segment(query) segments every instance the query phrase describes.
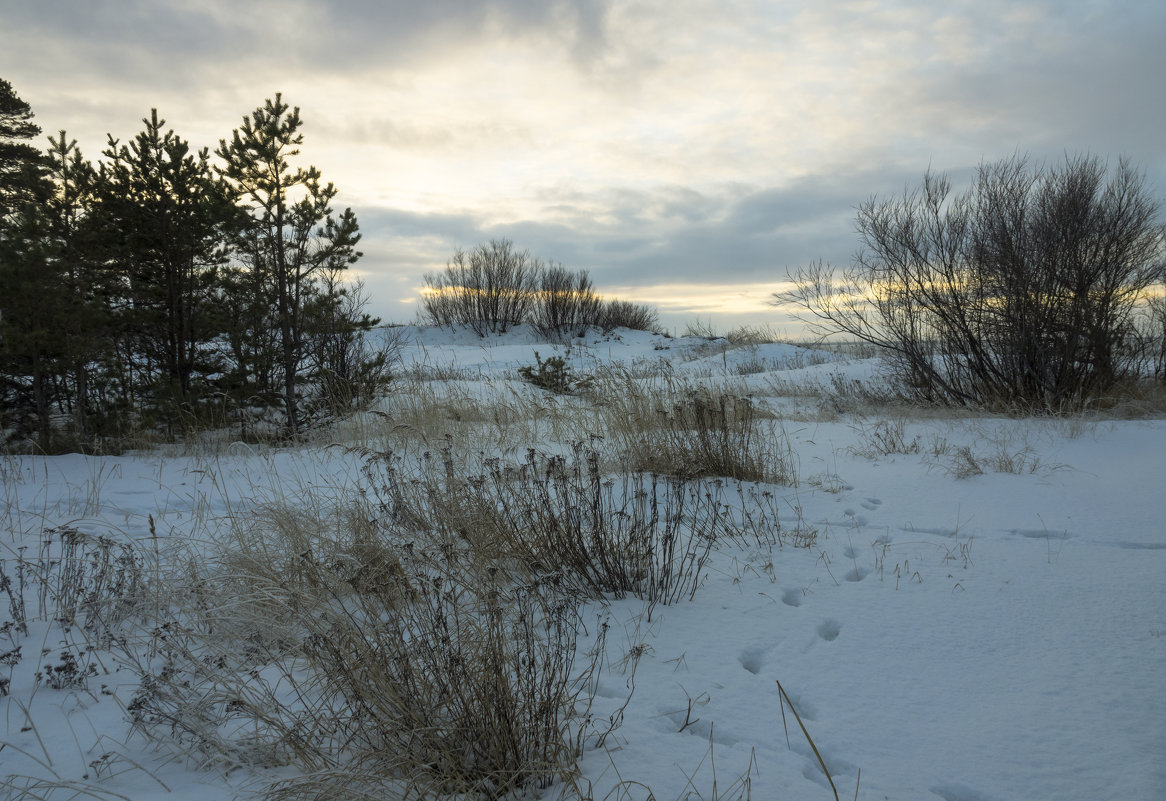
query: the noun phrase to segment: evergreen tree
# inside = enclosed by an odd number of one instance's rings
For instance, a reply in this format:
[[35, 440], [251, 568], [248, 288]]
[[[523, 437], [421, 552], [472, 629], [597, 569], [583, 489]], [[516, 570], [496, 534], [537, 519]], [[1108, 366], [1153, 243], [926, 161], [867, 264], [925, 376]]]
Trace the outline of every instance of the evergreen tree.
[[252, 275], [251, 288], [274, 301], [284, 408], [289, 436], [296, 437], [302, 428], [296, 388], [298, 375], [306, 355], [307, 312], [318, 291], [317, 280], [325, 271], [345, 269], [362, 255], [355, 249], [360, 237], [356, 218], [350, 208], [333, 218], [331, 204], [338, 191], [331, 183], [322, 184], [320, 171], [313, 166], [292, 168], [303, 138], [299, 108], [292, 109], [278, 94], [245, 118], [230, 140], [221, 140], [217, 153], [224, 161], [222, 172], [251, 214], [251, 226], [236, 244]]
[[61, 292], [53, 301], [60, 307], [60, 341], [63, 362], [61, 367], [71, 380], [65, 382], [65, 401], [71, 413], [75, 434], [82, 449], [88, 450], [91, 445], [90, 400], [92, 368], [108, 347], [108, 312], [100, 269], [94, 258], [91, 214], [96, 173], [90, 162], [84, 159], [75, 140], [68, 139], [64, 130], [56, 138], [50, 137], [47, 155], [49, 177], [52, 189], [45, 205], [49, 258], [54, 280]]
[[28, 142], [40, 134], [41, 128], [32, 122], [34, 115], [29, 104], [21, 99], [16, 93], [10, 82], [0, 78], [0, 217], [7, 217], [16, 212], [21, 203], [43, 199], [45, 189], [43, 184], [44, 162], [41, 153]]
[[10, 83], [0, 78], [0, 287], [0, 379], [0, 397], [8, 414], [2, 423], [25, 428], [24, 421], [31, 412], [40, 449], [50, 449], [54, 374], [58, 352], [54, 330], [54, 301], [59, 295], [54, 276], [48, 268], [49, 258], [45, 236], [46, 220], [42, 208], [50, 192], [43, 155], [27, 142], [40, 133], [29, 105], [18, 97]]
[[209, 358], [213, 352], [210, 344], [226, 327], [214, 304], [218, 282], [218, 272], [226, 260], [225, 242], [236, 211], [227, 189], [209, 164], [209, 150], [193, 152], [188, 142], [175, 135], [153, 109], [149, 118], [142, 119], [145, 127], [127, 147], [111, 137], [99, 180], [100, 222], [106, 233], [107, 257], [116, 268], [124, 300], [122, 312], [123, 331], [135, 344], [136, 370], [145, 367], [144, 382], [154, 395], [154, 402], [166, 409], [180, 408], [189, 412], [201, 395], [195, 381], [221, 368]]

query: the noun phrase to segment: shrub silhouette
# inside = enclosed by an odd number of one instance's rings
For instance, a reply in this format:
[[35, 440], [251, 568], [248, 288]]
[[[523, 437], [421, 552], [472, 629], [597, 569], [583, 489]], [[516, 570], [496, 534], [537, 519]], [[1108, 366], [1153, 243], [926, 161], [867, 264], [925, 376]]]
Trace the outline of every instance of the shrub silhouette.
[[515, 325], [530, 324], [547, 339], [561, 339], [582, 335], [589, 327], [609, 331], [619, 326], [655, 332], [659, 326], [657, 312], [649, 306], [616, 299], [604, 300], [596, 292], [587, 271], [570, 271], [561, 265], [543, 262], [526, 251], [516, 250], [511, 240], [492, 240], [467, 252], [458, 250], [442, 272], [425, 275], [426, 288], [420, 300], [422, 322], [439, 326], [468, 325], [480, 336], [505, 332]]
[[1031, 166], [1025, 157], [1017, 156], [980, 166], [968, 191], [954, 196], [947, 177], [926, 172], [921, 186], [892, 199], [873, 198], [858, 207], [857, 224], [863, 247], [837, 281], [834, 268], [821, 262], [796, 272], [794, 290], [775, 296], [775, 303], [791, 302], [808, 310], [815, 331], [852, 337], [881, 347], [909, 395], [932, 402], [1057, 410], [1075, 408], [1139, 376], [1150, 349], [1137, 329], [1152, 287], [1166, 275], [1166, 230], [1159, 221], [1160, 203], [1145, 188], [1143, 175], [1122, 158], [1112, 173], [1096, 156], [1067, 157], [1061, 166]]

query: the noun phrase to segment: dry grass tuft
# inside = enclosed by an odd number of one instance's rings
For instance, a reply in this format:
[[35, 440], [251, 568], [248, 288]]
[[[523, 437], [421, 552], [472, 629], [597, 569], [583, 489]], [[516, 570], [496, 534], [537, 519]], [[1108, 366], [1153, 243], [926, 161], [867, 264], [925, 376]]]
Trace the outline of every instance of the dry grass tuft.
[[206, 761], [226, 765], [294, 765], [303, 774], [273, 787], [274, 798], [312, 798], [342, 774], [338, 797], [378, 787], [410, 792], [496, 798], [519, 788], [539, 788], [573, 774], [584, 734], [592, 673], [597, 670], [598, 653], [577, 671], [579, 598], [554, 580], [509, 581], [505, 573], [466, 557], [467, 543], [447, 539], [415, 540], [383, 527], [369, 508], [350, 498], [346, 505], [269, 506], [244, 520], [225, 549], [204, 567], [192, 567], [182, 596], [175, 594], [170, 616], [150, 632], [151, 661], [136, 663], [143, 681], [128, 711], [136, 727]]
[[601, 393], [603, 428], [617, 450], [619, 460], [627, 469], [685, 478], [716, 477], [796, 485], [797, 479], [791, 446], [770, 415], [748, 395], [721, 388], [687, 384], [670, 377], [646, 382], [614, 371], [603, 377]]
[[[369, 459], [366, 469], [370, 485], [387, 520], [416, 538], [435, 538], [465, 545], [468, 559], [485, 559], [493, 569], [559, 582], [591, 598], [632, 594], [654, 604], [668, 604], [693, 596], [701, 582], [702, 570], [718, 540], [747, 541], [764, 547], [779, 543], [785, 535], [778, 519], [775, 497], [763, 490], [737, 482], [735, 503], [726, 482], [699, 482], [677, 476], [638, 473], [604, 476], [599, 452], [578, 442], [567, 456], [529, 452], [524, 460], [510, 463], [494, 458], [483, 459], [479, 472], [472, 470], [447, 447], [412, 471], [401, 458], [386, 453]], [[802, 545], [800, 535], [792, 534], [790, 540]]]

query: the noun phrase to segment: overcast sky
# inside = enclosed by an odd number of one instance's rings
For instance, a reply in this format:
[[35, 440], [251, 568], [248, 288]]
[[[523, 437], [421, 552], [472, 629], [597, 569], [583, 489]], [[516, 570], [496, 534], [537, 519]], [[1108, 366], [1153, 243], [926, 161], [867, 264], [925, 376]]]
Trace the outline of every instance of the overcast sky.
[[855, 249], [854, 206], [872, 196], [900, 193], [930, 166], [962, 181], [977, 164], [1022, 152], [1040, 161], [1088, 151], [1112, 159], [1125, 154], [1144, 169], [1154, 193], [1166, 197], [1166, 4], [1159, 0], [646, 0], [416, 0], [0, 0], [0, 73], [32, 107], [46, 135], [64, 128], [95, 161], [110, 134], [126, 141], [139, 132], [152, 107], [192, 145], [213, 147], [268, 97], [281, 93], [305, 118], [304, 162], [317, 165], [359, 217], [365, 256], [357, 266], [373, 298], [374, 311], [390, 321], [412, 321], [424, 273], [442, 267], [455, 250], [505, 236], [545, 260], [590, 271], [600, 291], [657, 305], [673, 331], [698, 318], [723, 329], [742, 323], [795, 327], [765, 302], [791, 268], [819, 259], [845, 264]]

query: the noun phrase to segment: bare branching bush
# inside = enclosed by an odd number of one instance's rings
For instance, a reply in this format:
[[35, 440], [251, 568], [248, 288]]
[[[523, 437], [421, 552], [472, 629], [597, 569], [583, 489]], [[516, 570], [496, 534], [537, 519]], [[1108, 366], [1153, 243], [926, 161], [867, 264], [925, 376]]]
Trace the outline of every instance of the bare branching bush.
[[774, 299], [806, 309], [819, 334], [846, 336], [876, 345], [886, 355], [906, 392], [920, 400], [949, 404], [1036, 408], [1049, 411], [1072, 410], [1142, 376], [1147, 352], [1137, 333], [1138, 317], [1150, 290], [1166, 271], [1166, 230], [1159, 220], [1160, 203], [1145, 188], [1143, 176], [1123, 159], [1112, 173], [1095, 157], [1067, 158], [1063, 165], [1031, 167], [1023, 156], [981, 165], [969, 190], [954, 196], [948, 178], [927, 172], [920, 187], [898, 198], [869, 200], [859, 207], [857, 222], [863, 247], [841, 276], [822, 263], [797, 271], [795, 289]]
[[603, 327], [603, 302], [596, 292], [587, 271], [570, 271], [560, 265], [550, 265], [541, 271], [539, 279], [539, 290], [532, 309], [532, 324], [541, 335], [548, 338], [564, 338], [570, 336], [584, 336], [588, 328]]
[[659, 321], [657, 312], [652, 306], [616, 299], [612, 299], [603, 304], [600, 327], [606, 331], [610, 331], [622, 327], [637, 330], [653, 332], [659, 332]]
[[364, 312], [370, 301], [362, 281], [358, 280], [349, 286], [341, 286], [338, 273], [332, 271], [323, 278], [326, 290], [312, 308], [305, 338], [305, 353], [309, 377], [314, 389], [310, 412], [333, 417], [368, 407], [390, 382], [403, 345], [403, 337], [389, 328], [374, 334], [371, 329], [380, 321]]
[[1160, 381], [1166, 381], [1166, 293], [1149, 299], [1149, 316], [1147, 321], [1145, 339], [1150, 345], [1149, 350], [1154, 378]]
[[405, 529], [388, 530], [355, 498], [347, 505], [272, 506], [238, 520], [234, 538], [219, 556], [191, 569], [183, 594], [175, 593], [172, 617], [153, 628], [149, 663], [139, 663], [141, 688], [128, 710], [136, 727], [204, 760], [227, 765], [293, 765], [300, 774], [271, 788], [273, 798], [317, 798], [325, 786], [345, 797], [392, 796], [498, 798], [520, 788], [539, 788], [573, 774], [583, 738], [598, 650], [588, 665], [576, 669], [580, 623], [577, 597], [551, 580], [513, 581], [478, 557], [468, 557], [466, 541], [439, 537], [421, 540]]
[[425, 322], [441, 326], [468, 324], [480, 337], [490, 333], [503, 333], [514, 326], [528, 321], [533, 300], [539, 287], [539, 277], [544, 265], [527, 251], [517, 251], [509, 240], [492, 240], [487, 244], [478, 246], [469, 252], [457, 250], [443, 272], [426, 274], [426, 288], [421, 299], [422, 318]]
[[468, 560], [487, 558], [491, 569], [510, 573], [515, 580], [544, 579], [590, 598], [634, 596], [661, 606], [692, 598], [701, 583], [705, 564], [717, 542], [732, 541], [764, 547], [786, 542], [804, 546], [803, 533], [782, 531], [773, 494], [738, 482], [735, 497], [724, 482], [704, 482], [639, 473], [608, 477], [601, 474], [599, 453], [579, 443], [567, 457], [530, 452], [518, 463], [485, 458], [480, 472], [472, 471], [447, 448], [438, 458], [431, 456], [411, 471], [400, 458], [387, 453], [368, 459], [365, 470], [374, 494], [391, 525], [420, 537], [464, 543]]
[[518, 324], [530, 324], [544, 337], [557, 340], [583, 335], [589, 327], [609, 331], [620, 326], [654, 332], [658, 327], [658, 313], [649, 306], [615, 299], [604, 301], [596, 292], [587, 271], [571, 271], [558, 264], [547, 264], [525, 251], [517, 251], [510, 240], [502, 239], [478, 246], [468, 253], [458, 249], [443, 272], [426, 274], [426, 287], [421, 298], [420, 318], [423, 323], [441, 326], [468, 325], [480, 336], [505, 332]]

